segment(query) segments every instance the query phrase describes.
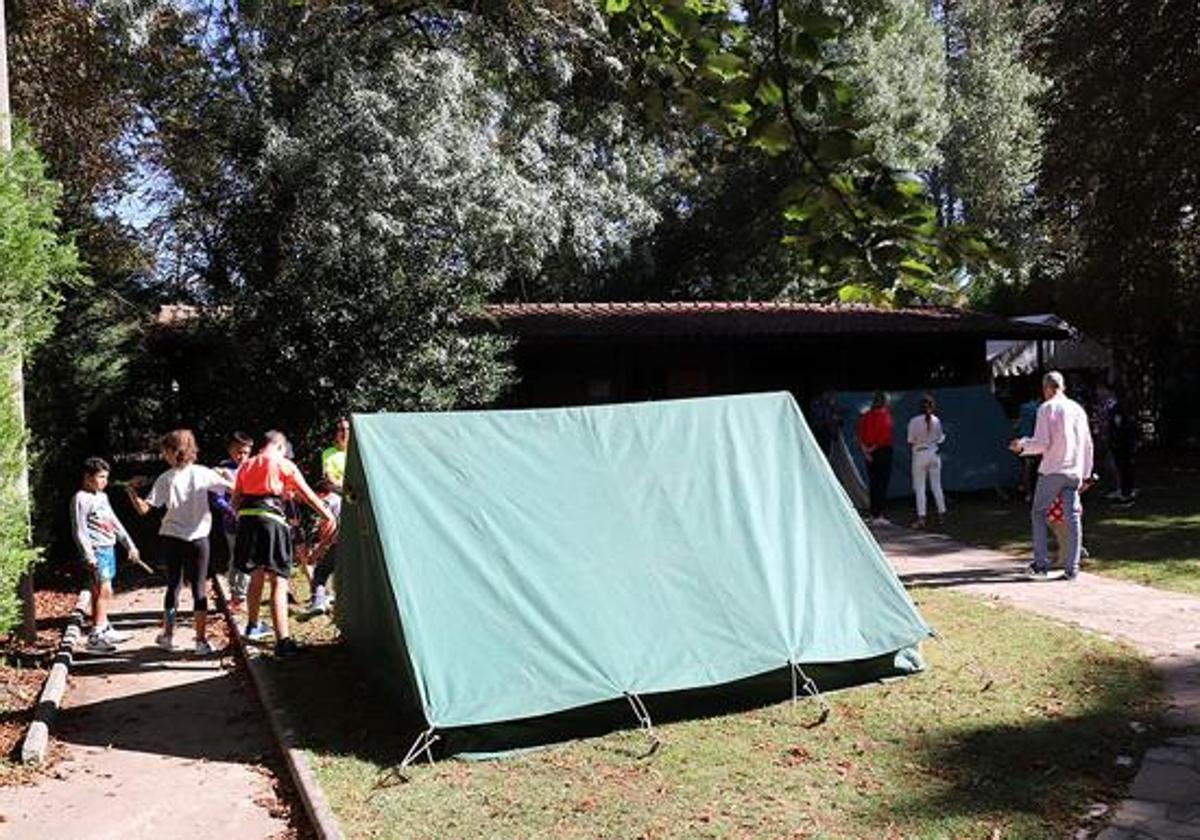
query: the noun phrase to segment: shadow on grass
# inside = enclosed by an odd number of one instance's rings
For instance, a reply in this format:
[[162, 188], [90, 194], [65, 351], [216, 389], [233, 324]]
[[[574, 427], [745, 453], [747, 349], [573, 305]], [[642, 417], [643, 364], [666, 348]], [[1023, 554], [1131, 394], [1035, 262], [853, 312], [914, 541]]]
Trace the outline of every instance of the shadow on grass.
[[[1101, 659], [1078, 663], [1062, 676], [1064, 683], [1092, 685], [1097, 688], [1083, 713], [1056, 715], [1052, 709], [1030, 709], [1028, 722], [976, 726], [935, 727], [912, 749], [916, 763], [941, 782], [932, 794], [906, 795], [888, 804], [889, 810], [904, 813], [973, 817], [1024, 813], [1045, 818], [1063, 831], [1053, 836], [1068, 836], [1084, 817], [1087, 806], [1097, 801], [1110, 803], [1125, 796], [1146, 749], [1164, 736], [1165, 730], [1158, 722], [1163, 707], [1160, 684], [1143, 663], [1127, 659]], [[925, 786], [914, 786], [914, 790], [930, 790]]]
[[[1116, 505], [1103, 498], [1105, 487], [1101, 486], [1083, 495], [1085, 544], [1101, 563], [1145, 564], [1149, 567], [1188, 560], [1200, 563], [1200, 460], [1194, 455], [1177, 455], [1173, 453], [1150, 453], [1141, 459], [1141, 492], [1132, 506]], [[946, 530], [952, 537], [965, 543], [1004, 549], [1020, 548], [1027, 551], [1030, 540], [1028, 505], [1016, 500], [1009, 503], [998, 502], [992, 494], [964, 494], [956, 498]]]
[[[386, 768], [399, 763], [415, 739], [427, 726], [420, 711], [400, 704], [362, 668], [340, 642], [308, 646], [302, 659], [270, 663], [269, 674], [281, 696], [287, 697], [299, 747], [323, 754], [351, 756]], [[434, 752], [436, 758], [470, 753], [482, 757], [514, 750], [536, 748], [638, 728], [638, 720], [627, 699], [622, 698], [553, 714], [484, 726], [456, 728], [439, 732], [441, 739]], [[792, 696], [791, 671], [786, 667], [771, 673], [714, 687], [640, 696], [655, 724], [713, 717], [760, 708], [787, 700]], [[833, 665], [804, 665], [804, 671], [825, 692], [898, 676], [891, 654], [871, 660]], [[814, 706], [811, 726], [821, 721]]]
[[[928, 826], [963, 818], [1029, 826], [1051, 824], [1054, 830], [1017, 837], [1068, 837], [1093, 802], [1113, 802], [1124, 796], [1146, 749], [1164, 734], [1155, 722], [1162, 706], [1159, 683], [1144, 662], [1131, 658], [1100, 657], [1078, 662], [1055, 675], [1070, 696], [1085, 695], [1067, 712], [1055, 711], [1053, 701], [1037, 702], [1024, 711], [1003, 708], [1007, 699], [986, 691], [966, 699], [945, 716], [935, 712], [919, 725], [904, 725], [910, 773], [923, 777], [922, 783], [902, 785], [880, 801], [874, 819], [881, 826], [897, 822]], [[397, 764], [425, 723], [401, 710], [371, 683], [340, 644], [312, 646], [302, 659], [272, 664], [271, 677], [287, 699], [300, 746], [322, 757], [353, 757], [383, 770]], [[694, 705], [690, 696], [672, 712], [661, 698], [647, 702], [656, 721], [730, 713], [781, 700], [777, 685], [766, 683], [760, 696], [743, 693], [738, 700], [713, 695], [710, 706]], [[633, 728], [629, 712], [613, 707], [611, 719], [592, 716], [593, 730], [558, 731], [555, 740]], [[1002, 721], [981, 724], [961, 711], [964, 705], [979, 707], [982, 718]], [[836, 731], [842, 723], [835, 698], [833, 717], [824, 725]], [[553, 721], [522, 722], [532, 728]], [[633, 761], [641, 756], [631, 751], [622, 756]], [[565, 726], [569, 718], [560, 716], [557, 725]], [[1116, 759], [1128, 756], [1128, 767]]]
[[1014, 564], [1012, 569], [990, 567], [932, 572], [916, 572], [899, 575], [902, 582], [909, 588], [927, 588], [958, 587], [966, 585], [993, 584], [1006, 584], [1028, 582], [1028, 578], [1024, 572]]
[[401, 706], [375, 683], [341, 644], [313, 644], [306, 648], [303, 656], [290, 660], [273, 660], [267, 663], [267, 671], [279, 697], [285, 698], [298, 746], [318, 753], [341, 756], [352, 756], [383, 767], [397, 764], [425, 725], [418, 712]]

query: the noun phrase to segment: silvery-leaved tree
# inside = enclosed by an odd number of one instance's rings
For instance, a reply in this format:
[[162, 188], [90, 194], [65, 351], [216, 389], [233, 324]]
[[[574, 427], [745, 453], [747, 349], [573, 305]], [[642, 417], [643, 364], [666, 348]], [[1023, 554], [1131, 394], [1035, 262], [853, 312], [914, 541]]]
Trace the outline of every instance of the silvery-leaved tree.
[[856, 104], [860, 96], [845, 69], [840, 43], [846, 19], [803, 0], [734, 3], [727, 0], [602, 0], [616, 34], [638, 44], [643, 59], [636, 71], [648, 112], [691, 121], [700, 130], [745, 150], [785, 160], [788, 184], [780, 193], [778, 210], [787, 226], [781, 239], [796, 255], [797, 271], [842, 300], [893, 303], [959, 300], [963, 268], [997, 257], [977, 231], [964, 225], [939, 225], [923, 181], [881, 160]]
[[205, 397], [181, 406], [181, 415], [208, 414], [210, 427], [279, 423], [295, 431], [336, 411], [451, 407], [487, 403], [509, 380], [504, 341], [467, 328], [464, 316], [494, 295], [587, 297], [590, 279], [624, 254], [657, 221], [657, 211], [641, 186], [661, 163], [622, 112], [616, 66], [604, 52], [602, 15], [592, 4], [551, 6], [321, 3], [216, 3], [211, 16], [180, 8], [153, 19], [140, 88], [150, 130], [145, 148], [165, 179], [163, 229], [174, 239], [180, 259], [173, 287], [191, 293], [220, 318], [210, 360], [182, 390]]

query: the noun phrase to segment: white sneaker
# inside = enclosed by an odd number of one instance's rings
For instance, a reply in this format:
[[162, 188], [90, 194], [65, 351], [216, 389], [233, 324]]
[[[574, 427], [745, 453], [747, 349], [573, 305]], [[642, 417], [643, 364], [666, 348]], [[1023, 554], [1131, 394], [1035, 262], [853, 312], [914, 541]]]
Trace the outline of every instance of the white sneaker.
[[171, 651], [175, 650], [175, 647], [172, 634], [168, 632], [162, 632], [156, 637], [155, 642], [158, 647], [166, 651]]
[[116, 646], [101, 633], [94, 633], [89, 636], [86, 645], [86, 650], [94, 652], [112, 652], [116, 650]]
[[1104, 499], [1109, 500], [1118, 500], [1123, 499], [1123, 493], [1118, 489], [1110, 491], [1104, 495]]
[[325, 614], [329, 608], [329, 598], [323, 587], [317, 587], [310, 603], [309, 610], [311, 614]]
[[129, 641], [132, 637], [131, 633], [116, 630], [112, 625], [108, 625], [101, 633], [106, 639], [115, 645]]
[[206, 640], [197, 640], [195, 643], [194, 651], [197, 656], [207, 656], [213, 654], [213, 649]]

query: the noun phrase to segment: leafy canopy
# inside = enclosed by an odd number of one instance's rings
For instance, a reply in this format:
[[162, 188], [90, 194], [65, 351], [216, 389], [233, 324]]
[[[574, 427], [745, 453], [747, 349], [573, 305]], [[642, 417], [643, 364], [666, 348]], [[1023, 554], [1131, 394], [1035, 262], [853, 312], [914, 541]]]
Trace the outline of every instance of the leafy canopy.
[[783, 241], [798, 252], [800, 271], [819, 278], [844, 301], [901, 302], [957, 298], [955, 272], [965, 264], [989, 258], [989, 248], [974, 231], [964, 227], [940, 227], [921, 180], [881, 164], [853, 108], [858, 94], [840, 74], [836, 45], [846, 25], [841, 18], [789, 0], [736, 4], [723, 0], [603, 0], [616, 34], [636, 42], [643, 57], [636, 74], [648, 113], [687, 121], [733, 145], [788, 159], [790, 180], [778, 209], [787, 225]]

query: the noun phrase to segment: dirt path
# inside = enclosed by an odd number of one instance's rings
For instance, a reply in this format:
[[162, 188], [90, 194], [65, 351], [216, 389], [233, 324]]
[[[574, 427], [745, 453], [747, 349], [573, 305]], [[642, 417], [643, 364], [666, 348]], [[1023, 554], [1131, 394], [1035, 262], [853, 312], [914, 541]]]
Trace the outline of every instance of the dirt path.
[[[226, 658], [216, 655], [201, 659], [191, 655], [191, 626], [179, 628], [176, 635], [182, 649], [170, 654], [154, 646], [163, 595], [160, 587], [119, 594], [112, 619], [117, 628], [134, 634], [111, 655], [78, 651], [64, 705], [52, 730], [62, 757], [52, 770], [30, 786], [0, 789], [0, 837], [36, 840], [72, 837], [81, 840], [126, 840], [130, 838], [250, 840], [293, 836], [285, 812], [275, 795], [275, 777], [263, 763], [272, 759], [274, 747], [256, 700]], [[224, 622], [217, 617], [214, 647], [224, 646]]]
[[942, 536], [885, 526], [873, 529], [878, 541], [907, 585], [945, 587], [999, 599], [1024, 609], [1129, 642], [1147, 654], [1163, 679], [1169, 696], [1168, 725], [1185, 733], [1148, 752], [1135, 780], [1130, 799], [1123, 801], [1109, 828], [1100, 835], [1099, 840], [1180, 840], [1200, 837], [1200, 733], [1200, 681], [1200, 597], [1165, 591], [1082, 572], [1076, 581], [1029, 581], [1022, 574], [1025, 561], [994, 551], [964, 546]]

